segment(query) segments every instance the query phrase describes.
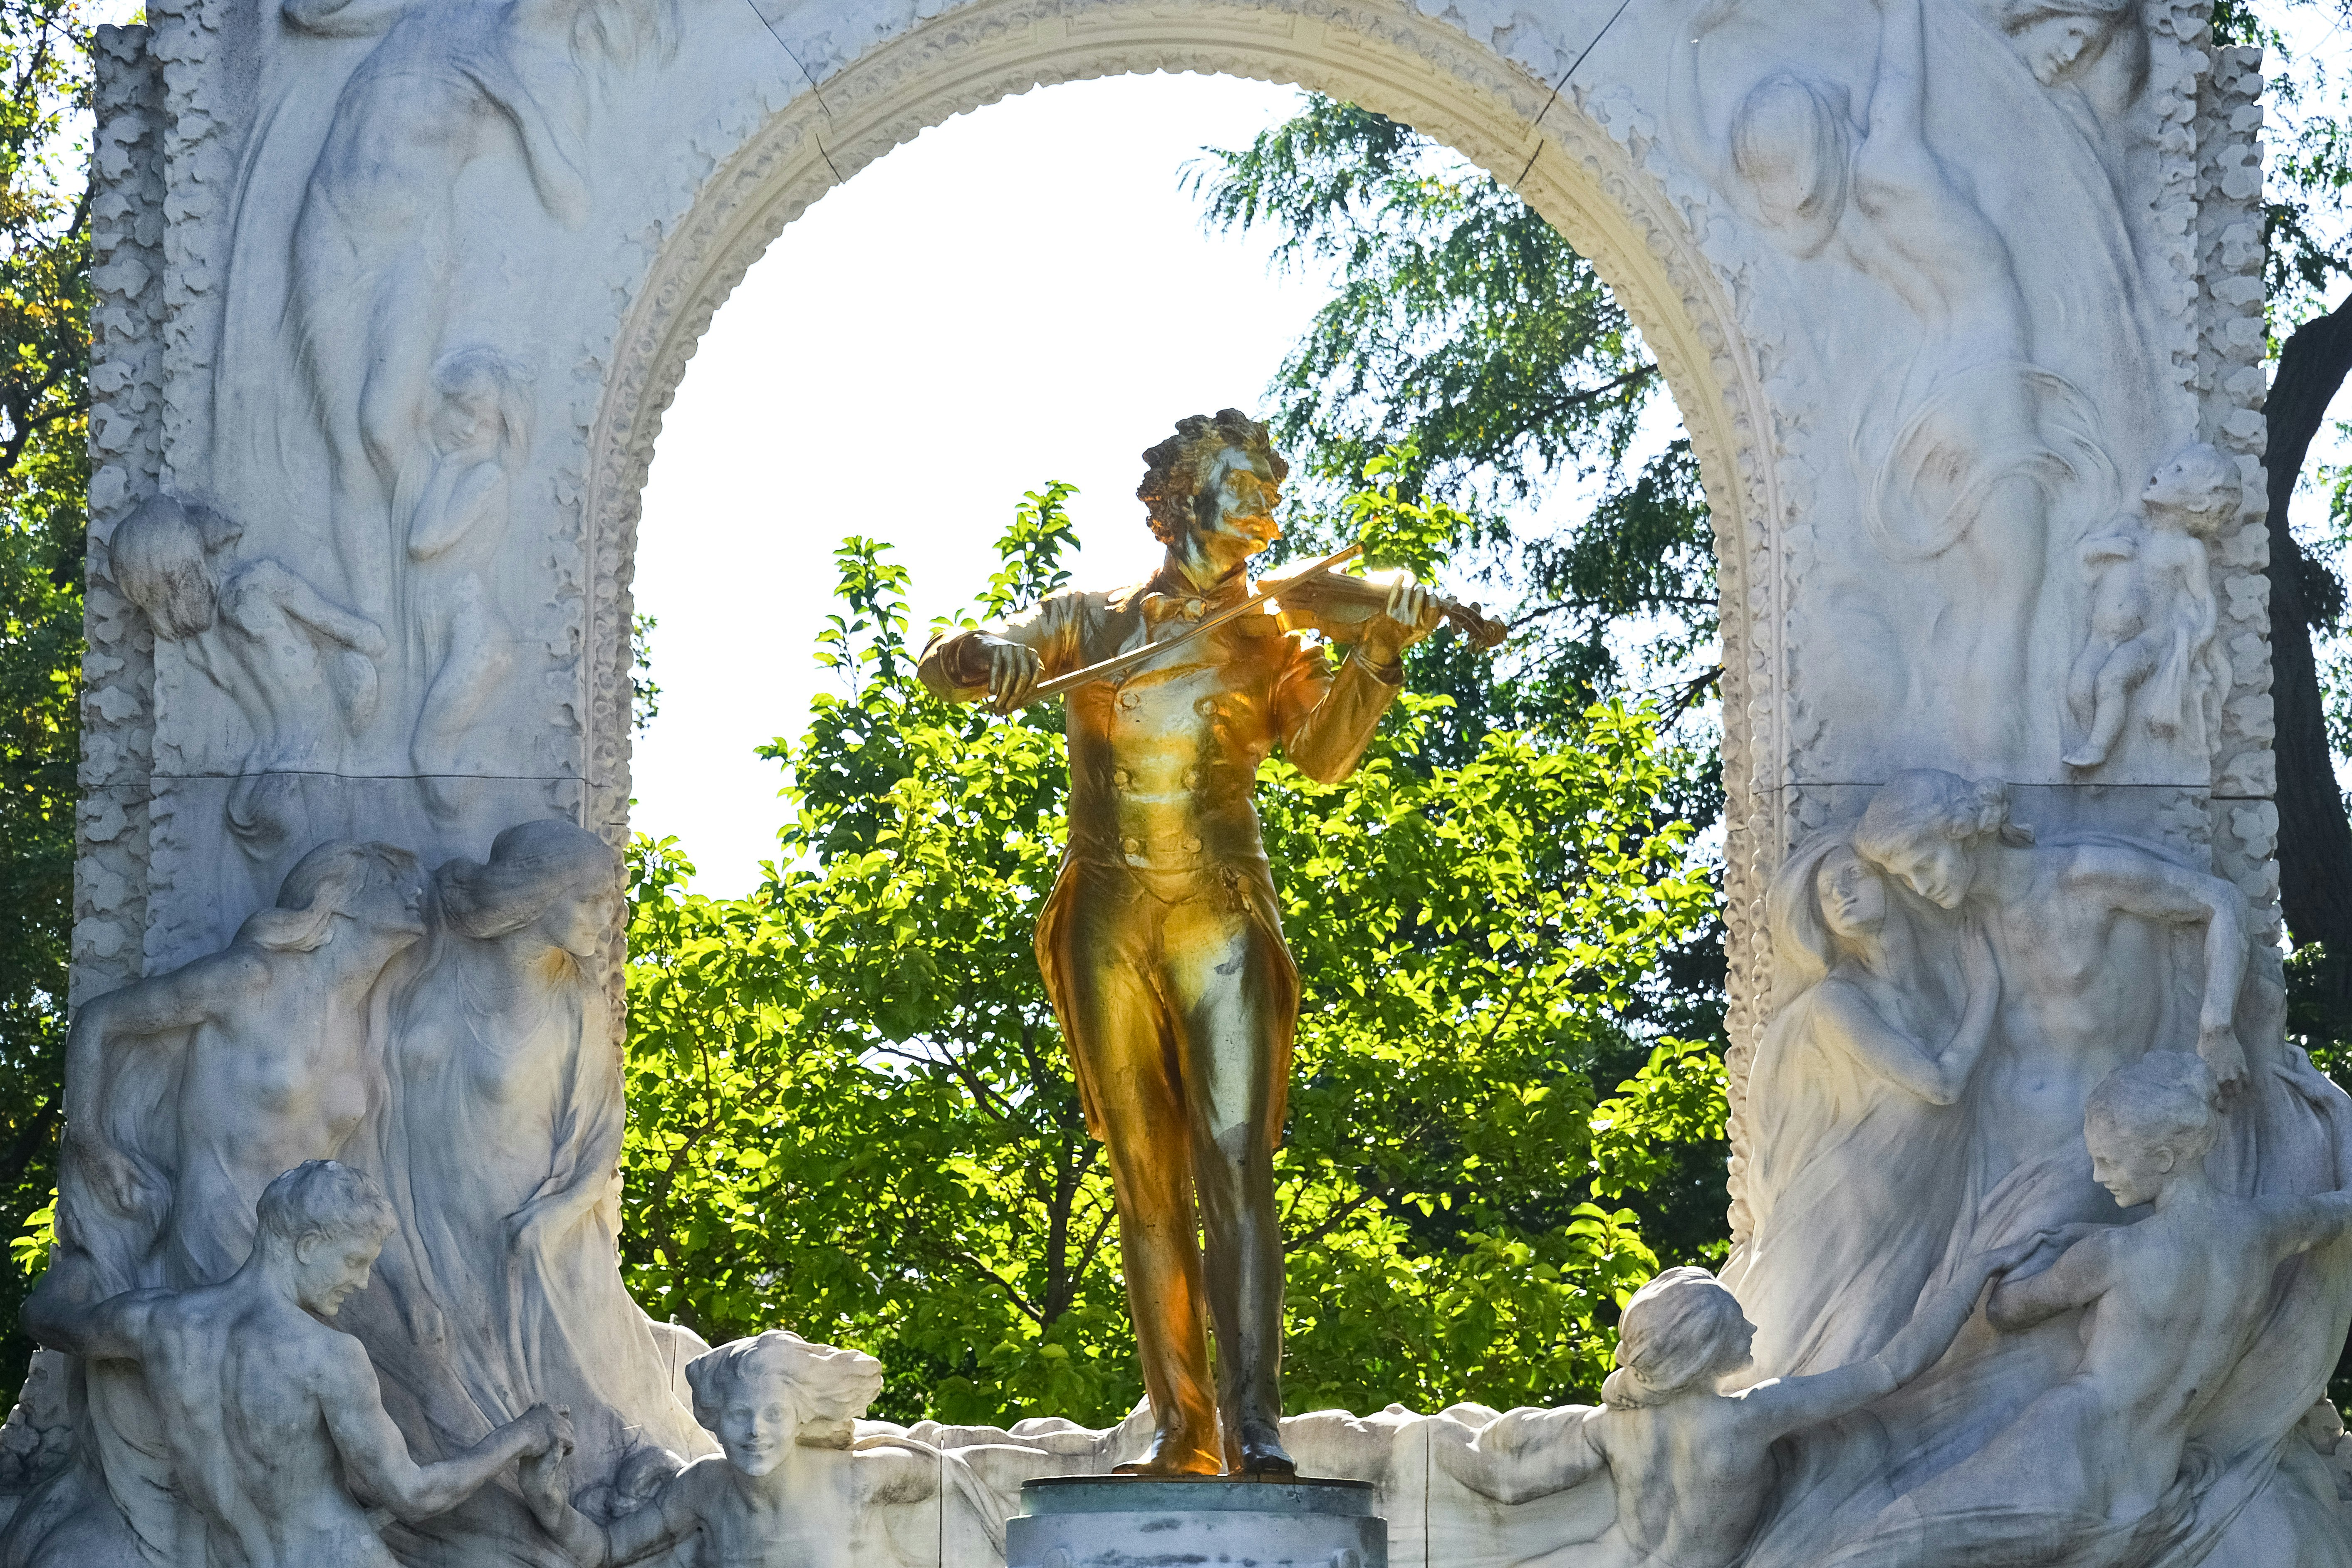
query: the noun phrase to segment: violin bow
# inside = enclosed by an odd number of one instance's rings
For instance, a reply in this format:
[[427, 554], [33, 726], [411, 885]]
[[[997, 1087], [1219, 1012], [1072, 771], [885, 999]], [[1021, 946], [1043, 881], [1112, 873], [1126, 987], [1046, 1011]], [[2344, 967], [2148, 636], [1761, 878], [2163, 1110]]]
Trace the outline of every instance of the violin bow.
[[1172, 638], [1146, 644], [1035, 685], [1017, 706], [996, 708], [999, 713], [1010, 713], [1097, 681], [1112, 679], [1229, 622], [1300, 582], [1359, 558], [1363, 545], [1355, 542], [1331, 554], [1307, 569], [1201, 620]]

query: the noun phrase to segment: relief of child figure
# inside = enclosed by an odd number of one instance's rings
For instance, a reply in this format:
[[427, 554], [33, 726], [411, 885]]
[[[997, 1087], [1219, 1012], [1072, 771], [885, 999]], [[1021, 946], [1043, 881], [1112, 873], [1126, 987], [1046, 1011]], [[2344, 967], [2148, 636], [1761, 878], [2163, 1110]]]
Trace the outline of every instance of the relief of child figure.
[[377, 624], [333, 602], [276, 559], [237, 556], [242, 527], [218, 514], [160, 495], [152, 497], [117, 528], [107, 545], [110, 572], [122, 594], [146, 613], [156, 639], [173, 643], [234, 701], [254, 733], [254, 744], [236, 767], [226, 813], [230, 832], [253, 853], [265, 856], [299, 827], [298, 779], [338, 766], [335, 733], [361, 734], [374, 714], [379, 692], [378, 660], [387, 643]]
[[[859, 1439], [855, 1424], [882, 1386], [882, 1364], [862, 1353], [811, 1343], [790, 1333], [773, 1330], [712, 1349], [687, 1365], [696, 1418], [719, 1439], [724, 1454], [699, 1458], [662, 1481], [644, 1505], [600, 1524], [573, 1506], [564, 1490], [560, 1455], [549, 1455], [521, 1467], [522, 1491], [540, 1524], [582, 1568], [616, 1568], [677, 1549], [668, 1561], [692, 1563], [698, 1568], [816, 1568], [875, 1561], [868, 1545], [877, 1528], [887, 1531], [891, 1505], [925, 1502], [937, 1495], [944, 1470], [938, 1449], [887, 1433]], [[936, 1521], [926, 1509], [919, 1521], [936, 1542]]]
[[1638, 1291], [1622, 1313], [1616, 1370], [1603, 1384], [1602, 1406], [1513, 1410], [1480, 1428], [1443, 1415], [1433, 1424], [1433, 1450], [1441, 1469], [1475, 1492], [1506, 1504], [1524, 1502], [1609, 1472], [1616, 1500], [1615, 1521], [1594, 1544], [1612, 1562], [1671, 1563], [1676, 1568], [1727, 1568], [1740, 1558], [1780, 1476], [1772, 1446], [1795, 1431], [1847, 1414], [1911, 1381], [1944, 1355], [1991, 1281], [2024, 1260], [2045, 1239], [2039, 1236], [1978, 1256], [1949, 1286], [1928, 1298], [1884, 1351], [1867, 1361], [1810, 1375], [1768, 1380], [1731, 1394], [1717, 1393], [1718, 1384], [1749, 1367], [1755, 1330], [1734, 1296], [1704, 1269], [1670, 1268]]
[[2141, 497], [2141, 517], [2126, 518], [2084, 543], [2080, 557], [2092, 576], [2091, 637], [2074, 663], [2067, 684], [2068, 707], [2087, 736], [2063, 758], [2070, 768], [2087, 770], [2105, 764], [2122, 735], [2137, 695], [2144, 727], [2153, 735], [2203, 747], [2220, 701], [2232, 682], [2229, 660], [2217, 643], [2218, 608], [2212, 586], [2209, 547], [2236, 524], [2244, 506], [2242, 477], [2235, 463], [2210, 446], [2200, 444], [2182, 452], [2154, 475]]
[[434, 368], [433, 384], [439, 402], [426, 424], [420, 461], [403, 473], [394, 505], [406, 522], [404, 621], [424, 694], [411, 742], [411, 759], [429, 809], [445, 820], [462, 810], [465, 800], [463, 746], [489, 698], [511, 672], [516, 659], [514, 631], [485, 581], [509, 526], [514, 476], [527, 458], [531, 431], [529, 371], [493, 349], [474, 344], [446, 354]]

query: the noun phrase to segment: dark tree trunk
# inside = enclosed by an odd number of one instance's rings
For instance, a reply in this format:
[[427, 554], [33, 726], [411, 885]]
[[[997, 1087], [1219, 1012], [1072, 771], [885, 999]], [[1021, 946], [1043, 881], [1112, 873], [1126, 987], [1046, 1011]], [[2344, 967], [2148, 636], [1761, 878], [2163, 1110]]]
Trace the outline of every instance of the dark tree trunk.
[[2297, 944], [2324, 943], [2331, 957], [2334, 999], [2343, 1005], [2352, 961], [2352, 828], [2336, 777], [2313, 646], [2313, 573], [2288, 527], [2288, 508], [2310, 444], [2352, 366], [2352, 297], [2330, 313], [2302, 324], [2286, 341], [2266, 406], [2270, 609], [2280, 825], [2278, 850], [2283, 905], [2289, 929]]

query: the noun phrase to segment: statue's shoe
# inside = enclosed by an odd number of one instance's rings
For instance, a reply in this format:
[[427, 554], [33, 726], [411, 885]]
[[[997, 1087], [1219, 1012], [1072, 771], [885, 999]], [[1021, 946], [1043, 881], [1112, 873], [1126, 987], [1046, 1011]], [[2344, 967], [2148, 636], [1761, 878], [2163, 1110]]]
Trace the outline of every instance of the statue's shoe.
[[1113, 1474], [1150, 1478], [1213, 1477], [1223, 1474], [1223, 1467], [1218, 1455], [1181, 1434], [1164, 1430], [1155, 1433], [1150, 1448], [1141, 1459], [1114, 1466]]
[[1297, 1465], [1281, 1444], [1278, 1425], [1265, 1420], [1245, 1420], [1242, 1423], [1239, 1445], [1239, 1472], [1251, 1476], [1296, 1476]]

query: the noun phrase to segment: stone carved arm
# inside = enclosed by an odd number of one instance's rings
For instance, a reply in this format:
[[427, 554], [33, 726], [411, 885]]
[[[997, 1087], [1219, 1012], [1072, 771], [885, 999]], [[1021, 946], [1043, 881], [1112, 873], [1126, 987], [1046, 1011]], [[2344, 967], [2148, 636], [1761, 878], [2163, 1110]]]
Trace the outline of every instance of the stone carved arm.
[[646, 1558], [683, 1540], [699, 1527], [700, 1518], [692, 1493], [722, 1460], [703, 1458], [669, 1479], [648, 1502], [602, 1527], [580, 1512], [566, 1497], [562, 1450], [552, 1448], [524, 1459], [519, 1472], [521, 1492], [538, 1524], [582, 1568], [614, 1568]]
[[2039, 1235], [1979, 1254], [1948, 1287], [1925, 1301], [1886, 1347], [1870, 1360], [1824, 1373], [1763, 1383], [1739, 1396], [1750, 1412], [1761, 1412], [1766, 1428], [1777, 1437], [1842, 1416], [1912, 1381], [1943, 1355], [1971, 1314], [1989, 1282], [2024, 1260], [2042, 1241]]
[[410, 1456], [404, 1437], [385, 1411], [376, 1375], [358, 1340], [340, 1334], [320, 1346], [316, 1362], [305, 1370], [321, 1415], [354, 1490], [404, 1520], [426, 1519], [457, 1505], [517, 1458], [570, 1446], [569, 1420], [547, 1406], [539, 1405], [447, 1459], [420, 1467]]
[[268, 594], [287, 615], [332, 642], [372, 658], [382, 655], [388, 646], [384, 634], [376, 623], [330, 601], [305, 580], [274, 561], [255, 564]]
[[2080, 550], [2080, 559], [2086, 567], [2097, 570], [2108, 564], [2130, 560], [2139, 554], [2140, 540], [2137, 533], [2129, 529], [2119, 528], [2114, 531], [2095, 536], [2084, 543]]
[[2011, 1333], [2025, 1331], [2063, 1312], [2089, 1305], [2106, 1291], [2111, 1282], [2111, 1264], [2107, 1241], [2122, 1227], [2093, 1226], [2047, 1269], [2024, 1280], [2005, 1281], [1993, 1291], [1987, 1302], [1987, 1321], [1999, 1332]]
[[2153, 855], [2108, 845], [2086, 845], [2078, 850], [2064, 883], [2068, 893], [2095, 900], [2116, 911], [2174, 925], [2206, 925], [2205, 967], [2198, 1049], [2227, 1092], [2242, 1082], [2247, 1064], [2232, 1022], [2248, 957], [2246, 899], [2231, 882], [2179, 867]]
[[1669, 63], [1665, 120], [1675, 138], [1677, 152], [1697, 176], [1719, 191], [1733, 192], [1738, 189], [1730, 162], [1718, 150], [1718, 134], [1706, 116], [1704, 92], [1698, 71], [1697, 47], [1700, 37], [1724, 24], [1741, 8], [1742, 0], [1706, 0], [1684, 30], [1685, 36], [1675, 43]]
[[2275, 1255], [2280, 1259], [2331, 1243], [2352, 1230], [2352, 1191], [2341, 1191], [2308, 1197], [2261, 1199], [2261, 1210]]
[[140, 1359], [146, 1317], [152, 1304], [172, 1295], [166, 1291], [131, 1291], [100, 1301], [96, 1262], [85, 1254], [60, 1249], [20, 1311], [20, 1326], [26, 1336], [48, 1349], [93, 1359], [135, 1361]]
[[492, 460], [472, 465], [454, 488], [446, 505], [429, 513], [421, 510], [411, 528], [406, 549], [411, 559], [425, 563], [447, 552], [483, 523], [504, 510], [508, 504], [508, 476], [504, 466]]
[[1522, 1408], [1511, 1411], [1476, 1429], [1446, 1414], [1430, 1419], [1430, 1449], [1438, 1468], [1465, 1488], [1501, 1503], [1515, 1504], [1563, 1490], [1607, 1467], [1608, 1461], [1594, 1437], [1594, 1424], [1605, 1413], [1601, 1407], [1568, 1406], [1555, 1409]]
[[237, 998], [264, 988], [270, 979], [268, 963], [252, 953], [233, 948], [91, 999], [75, 1015], [66, 1044], [66, 1160], [114, 1211], [130, 1218], [161, 1197], [162, 1176], [136, 1154], [113, 1145], [103, 1126], [103, 1085], [111, 1078], [113, 1059], [128, 1049], [152, 1045], [188, 1029], [221, 1019]]
[[285, 0], [281, 12], [290, 26], [320, 37], [349, 37], [370, 36], [386, 31], [409, 10], [407, 0]]
[[1864, 155], [1913, 152], [1930, 158], [1924, 135], [1927, 77], [1927, 54], [1925, 35], [1924, 0], [1874, 0], [1883, 16], [1876, 80], [1868, 107]]
[[520, 74], [504, 48], [472, 49], [452, 57], [451, 66], [469, 77], [514, 127], [522, 143], [526, 165], [535, 190], [547, 212], [566, 228], [579, 228], [587, 219], [592, 193], [584, 169], [587, 160], [578, 140], [557, 116], [551, 115]]
[[509, 1246], [518, 1252], [539, 1249], [593, 1209], [609, 1188], [621, 1162], [625, 1134], [625, 1099], [615, 1055], [589, 1039], [576, 1047], [567, 1101], [571, 1113], [551, 1153], [551, 1174], [524, 1206], [508, 1219]]
[[1950, 1039], [1938, 1049], [1888, 1023], [1861, 990], [1834, 977], [1820, 985], [1810, 1005], [1825, 1042], [1842, 1047], [1861, 1064], [1930, 1104], [1952, 1105], [1964, 1091], [1990, 1037], [2000, 998], [1999, 977], [1989, 939], [1980, 925], [1970, 920], [1963, 955], [1969, 985], [1967, 1007]]

